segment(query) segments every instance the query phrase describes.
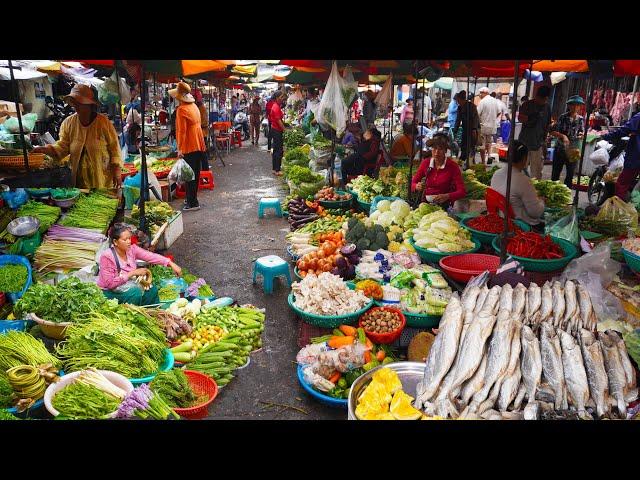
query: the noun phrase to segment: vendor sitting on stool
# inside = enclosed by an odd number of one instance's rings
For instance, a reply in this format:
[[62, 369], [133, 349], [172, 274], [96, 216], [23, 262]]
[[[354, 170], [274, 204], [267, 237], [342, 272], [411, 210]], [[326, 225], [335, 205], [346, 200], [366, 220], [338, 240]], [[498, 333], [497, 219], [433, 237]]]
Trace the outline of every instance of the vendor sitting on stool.
[[[514, 140], [513, 145], [513, 151], [510, 150], [508, 154], [513, 155], [512, 160], [512, 170], [510, 196], [510, 202], [516, 219], [521, 220], [530, 225], [536, 230], [544, 226], [541, 219], [543, 215], [545, 206], [544, 201], [539, 197], [535, 188], [530, 178], [524, 174], [523, 170], [528, 166], [528, 147], [519, 141]], [[495, 172], [491, 180], [491, 188], [505, 196], [506, 192], [508, 167], [506, 165]]]
[[447, 135], [443, 133], [436, 133], [426, 144], [432, 148], [432, 157], [424, 158], [418, 170], [411, 180], [411, 191], [416, 191], [419, 183], [425, 177], [426, 186], [421, 201], [427, 201], [427, 196], [430, 203], [440, 204], [444, 208], [448, 208], [450, 204], [465, 197], [466, 192], [460, 168], [457, 163], [446, 155], [449, 145], [449, 140]]
[[166, 257], [148, 251], [136, 245], [131, 245], [131, 232], [125, 224], [115, 224], [112, 229], [110, 235], [112, 247], [102, 253], [99, 263], [100, 267], [97, 285], [102, 288], [105, 296], [110, 299], [117, 299], [119, 303], [127, 303], [140, 306], [145, 305], [150, 305], [159, 303], [158, 289], [152, 285], [149, 290], [145, 290], [141, 285], [135, 282], [135, 277], [144, 276], [150, 272], [147, 268], [137, 268], [137, 260], [142, 260], [151, 264], [171, 267], [177, 276], [181, 276], [181, 268]]

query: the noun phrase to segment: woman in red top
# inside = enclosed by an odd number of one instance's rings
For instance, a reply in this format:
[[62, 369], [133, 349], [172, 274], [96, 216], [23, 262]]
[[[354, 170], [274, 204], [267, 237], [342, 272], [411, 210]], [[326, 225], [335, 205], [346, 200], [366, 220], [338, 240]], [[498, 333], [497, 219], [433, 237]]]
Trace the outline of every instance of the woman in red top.
[[426, 183], [423, 194], [423, 199], [427, 200], [431, 203], [441, 204], [443, 207], [447, 207], [458, 199], [463, 199], [466, 193], [460, 168], [456, 162], [451, 159], [446, 157], [446, 153], [449, 147], [449, 142], [448, 138], [445, 134], [437, 133], [426, 144], [432, 147], [432, 157], [423, 160], [418, 170], [412, 179], [411, 186], [412, 191], [416, 190], [419, 182], [425, 177]]

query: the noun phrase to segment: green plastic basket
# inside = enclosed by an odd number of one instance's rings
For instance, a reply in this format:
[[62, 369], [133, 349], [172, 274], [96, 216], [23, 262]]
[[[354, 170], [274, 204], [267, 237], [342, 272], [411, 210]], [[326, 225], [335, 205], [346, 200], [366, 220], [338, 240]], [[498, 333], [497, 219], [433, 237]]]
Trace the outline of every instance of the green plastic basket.
[[[348, 200], [336, 201], [332, 201], [320, 200], [319, 202], [321, 206], [327, 209], [335, 209], [339, 208], [344, 209], [350, 209], [353, 201], [353, 193], [352, 198]], [[340, 190], [334, 190], [338, 194], [348, 194], [351, 192]]]
[[294, 267], [294, 273], [296, 277], [300, 280], [303, 280], [303, 278], [299, 273], [298, 266]]
[[[459, 222], [463, 227], [471, 232], [473, 238], [478, 240], [484, 245], [491, 245], [493, 241], [499, 234], [494, 234], [485, 232], [472, 228], [467, 225], [467, 222], [471, 220], [471, 218], [466, 218]], [[531, 230], [531, 226], [520, 220], [515, 220], [514, 223], [518, 225], [521, 229], [527, 232]]]
[[637, 255], [623, 248], [622, 247], [621, 251], [624, 258], [627, 264], [631, 270], [637, 273], [640, 273], [640, 256]]
[[369, 202], [365, 202], [358, 199], [357, 202], [361, 210], [362, 211], [368, 215], [369, 215], [371, 207], [371, 203]]
[[417, 246], [414, 241], [412, 236], [409, 240], [411, 245], [416, 251], [418, 255], [423, 261], [430, 262], [437, 264], [439, 263], [440, 259], [450, 256], [454, 255], [458, 255], [468, 253], [475, 253], [481, 248], [482, 244], [477, 239], [473, 238], [471, 239], [475, 244], [474, 248], [465, 251], [457, 252], [434, 252]]
[[357, 200], [358, 198], [358, 196], [357, 192], [354, 191], [347, 188], [344, 190], [348, 193], [351, 193], [354, 200]]
[[[560, 246], [560, 247], [565, 254], [565, 256], [559, 259], [532, 259], [511, 255], [510, 256], [521, 264], [525, 271], [540, 272], [548, 272], [563, 269], [571, 260], [577, 256], [578, 251], [575, 245], [566, 240], [552, 236], [551, 238], [553, 242]], [[496, 237], [492, 243], [493, 249], [500, 254], [500, 237]]]
[[335, 328], [344, 324], [354, 324], [357, 322], [358, 318], [374, 305], [374, 301], [372, 300], [363, 308], [353, 313], [337, 316], [322, 316], [305, 312], [301, 310], [294, 305], [295, 297], [292, 291], [288, 297], [288, 303], [290, 308], [307, 323], [316, 326], [324, 328]]
[[[414, 328], [436, 328], [439, 324], [442, 317], [441, 315], [432, 315], [412, 313], [402, 310], [401, 311], [406, 319], [406, 326]], [[381, 301], [375, 301], [375, 306], [391, 306]]]

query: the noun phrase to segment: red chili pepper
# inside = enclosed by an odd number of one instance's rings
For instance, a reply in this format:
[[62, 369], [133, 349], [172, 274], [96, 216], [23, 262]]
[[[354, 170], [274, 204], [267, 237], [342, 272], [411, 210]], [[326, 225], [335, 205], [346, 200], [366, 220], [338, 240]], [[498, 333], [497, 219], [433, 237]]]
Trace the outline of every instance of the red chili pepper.
[[554, 243], [549, 235], [543, 236], [534, 232], [525, 232], [519, 231], [509, 242], [507, 246], [507, 251], [509, 254], [525, 258], [538, 259], [550, 259], [561, 258], [565, 255], [560, 247]]

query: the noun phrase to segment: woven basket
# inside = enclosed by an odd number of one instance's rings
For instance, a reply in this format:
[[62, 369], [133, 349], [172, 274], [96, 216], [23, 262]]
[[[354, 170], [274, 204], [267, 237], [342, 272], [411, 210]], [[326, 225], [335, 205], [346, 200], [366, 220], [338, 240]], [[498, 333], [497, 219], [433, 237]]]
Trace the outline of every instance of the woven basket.
[[[26, 168], [23, 155], [15, 156], [0, 156], [0, 169], [19, 170], [26, 170]], [[38, 169], [42, 167], [44, 163], [45, 154], [30, 153], [28, 156], [29, 166], [30, 169]]]
[[305, 312], [294, 305], [295, 299], [293, 292], [291, 292], [288, 297], [288, 303], [291, 309], [306, 322], [312, 325], [327, 328], [335, 328], [343, 324], [355, 324], [359, 317], [361, 315], [374, 305], [374, 301], [372, 300], [363, 308], [355, 312], [348, 314], [337, 316], [322, 316]]
[[66, 338], [66, 331], [68, 326], [73, 324], [70, 322], [65, 322], [57, 323], [45, 320], [40, 318], [33, 313], [29, 315], [30, 319], [39, 325], [41, 330], [45, 336], [57, 340], [61, 340]]
[[187, 408], [174, 408], [175, 412], [182, 417], [190, 419], [200, 419], [206, 417], [208, 413], [208, 406], [213, 402], [216, 397], [218, 392], [218, 388], [214, 379], [202, 373], [191, 370], [185, 370], [184, 372], [192, 389], [197, 396], [208, 395], [208, 399], [202, 404]]

